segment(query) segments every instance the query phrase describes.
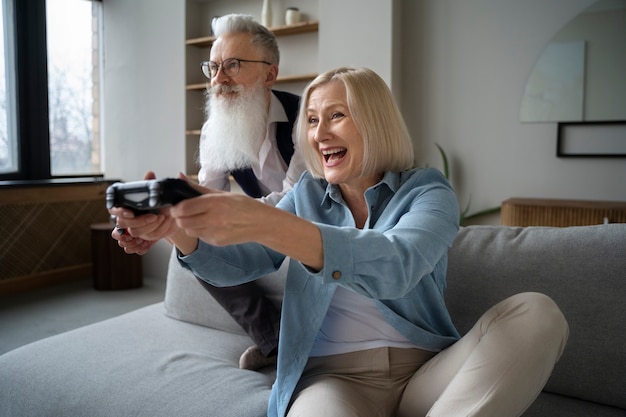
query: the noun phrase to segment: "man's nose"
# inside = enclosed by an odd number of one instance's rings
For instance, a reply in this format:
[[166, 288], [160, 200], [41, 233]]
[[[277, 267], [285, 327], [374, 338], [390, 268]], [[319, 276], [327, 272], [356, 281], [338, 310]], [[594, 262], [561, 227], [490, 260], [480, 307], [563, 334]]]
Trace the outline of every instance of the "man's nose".
[[218, 68], [217, 72], [213, 78], [211, 80], [211, 85], [213, 86], [219, 84], [224, 84], [230, 82], [231, 78], [224, 73], [222, 64]]

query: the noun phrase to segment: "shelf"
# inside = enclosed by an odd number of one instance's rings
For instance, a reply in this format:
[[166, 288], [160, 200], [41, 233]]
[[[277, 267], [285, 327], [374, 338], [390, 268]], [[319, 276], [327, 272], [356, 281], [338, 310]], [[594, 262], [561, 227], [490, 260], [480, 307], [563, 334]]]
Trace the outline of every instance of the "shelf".
[[285, 25], [268, 28], [277, 36], [284, 36], [300, 34], [313, 32], [317, 32], [319, 28], [319, 21], [305, 21], [297, 24], [291, 25]]
[[[303, 22], [292, 25], [277, 26], [268, 28], [271, 31], [278, 37], [280, 36], [284, 36], [300, 34], [314, 32], [318, 31], [319, 25], [319, 21], [312, 21], [308, 22]], [[203, 37], [189, 39], [186, 41], [186, 45], [193, 46], [201, 48], [210, 47], [215, 40], [215, 36], [209, 36]]]
[[277, 84], [285, 83], [298, 82], [304, 82], [311, 81], [317, 77], [319, 75], [316, 73], [310, 73], [308, 74], [301, 74], [286, 76], [279, 76], [276, 81]]
[[209, 85], [209, 82], [204, 83], [190, 84], [186, 85], [186, 90], [189, 91], [197, 91], [206, 90]]
[[[279, 76], [276, 81], [276, 84], [286, 83], [305, 82], [313, 80], [319, 74], [315, 73], [310, 73], [308, 74], [301, 74], [285, 76]], [[209, 82], [203, 83], [190, 84], [186, 86], [186, 91], [205, 91]]]

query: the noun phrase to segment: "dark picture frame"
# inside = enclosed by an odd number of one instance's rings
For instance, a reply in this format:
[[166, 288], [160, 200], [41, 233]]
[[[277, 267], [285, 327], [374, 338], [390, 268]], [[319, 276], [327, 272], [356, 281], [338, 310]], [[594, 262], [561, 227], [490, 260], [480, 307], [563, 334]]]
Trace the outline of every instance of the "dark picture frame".
[[557, 129], [557, 157], [579, 158], [583, 157], [604, 158], [621, 158], [626, 157], [626, 121], [618, 120], [620, 121], [600, 121], [578, 122], [559, 122]]

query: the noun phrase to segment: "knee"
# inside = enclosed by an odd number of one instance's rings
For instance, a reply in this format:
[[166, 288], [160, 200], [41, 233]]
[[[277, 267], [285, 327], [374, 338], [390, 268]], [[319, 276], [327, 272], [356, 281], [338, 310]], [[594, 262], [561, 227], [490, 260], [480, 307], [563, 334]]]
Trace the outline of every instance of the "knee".
[[528, 292], [515, 295], [510, 298], [521, 312], [523, 312], [530, 328], [534, 329], [533, 334], [544, 343], [553, 341], [557, 347], [560, 356], [569, 336], [569, 327], [566, 319], [563, 313], [554, 300], [550, 297], [544, 294], [535, 292]]
[[526, 292], [512, 296], [511, 299], [517, 299], [517, 302], [523, 306], [530, 316], [539, 322], [546, 322], [549, 328], [566, 330], [568, 326], [565, 318], [560, 308], [552, 298], [542, 293], [534, 292]]

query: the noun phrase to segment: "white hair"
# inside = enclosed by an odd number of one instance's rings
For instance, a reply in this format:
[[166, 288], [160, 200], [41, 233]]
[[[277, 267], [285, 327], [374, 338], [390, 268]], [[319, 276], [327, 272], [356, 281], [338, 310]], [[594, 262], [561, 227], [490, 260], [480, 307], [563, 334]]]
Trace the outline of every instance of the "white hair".
[[265, 27], [254, 20], [253, 16], [242, 14], [230, 14], [214, 18], [212, 22], [212, 28], [214, 36], [218, 38], [227, 34], [236, 33], [247, 33], [252, 35], [252, 43], [265, 51], [265, 59], [274, 64], [278, 65], [280, 57], [277, 41], [275, 35]]

